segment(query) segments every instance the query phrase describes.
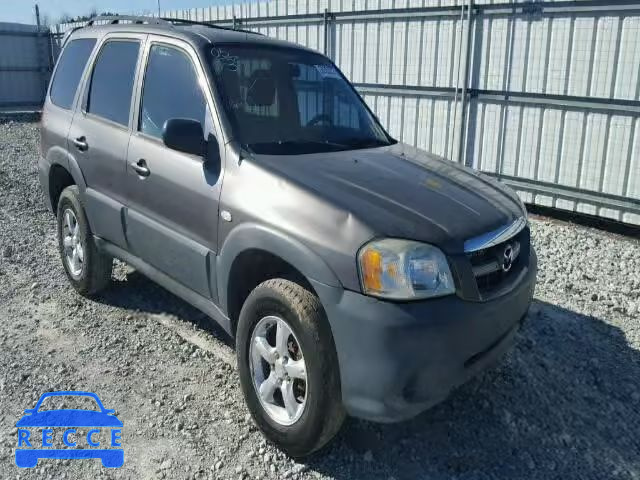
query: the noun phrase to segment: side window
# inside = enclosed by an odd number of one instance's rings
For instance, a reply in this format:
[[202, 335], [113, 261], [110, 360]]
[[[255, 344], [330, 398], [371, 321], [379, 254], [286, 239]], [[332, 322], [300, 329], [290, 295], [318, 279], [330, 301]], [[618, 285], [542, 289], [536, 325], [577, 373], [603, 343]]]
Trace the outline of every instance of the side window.
[[114, 40], [105, 43], [100, 51], [93, 70], [87, 104], [87, 112], [97, 115], [125, 126], [128, 124], [135, 72], [139, 50], [139, 42]]
[[50, 92], [50, 96], [52, 103], [62, 108], [69, 109], [71, 108], [76, 91], [89, 57], [96, 43], [96, 39], [88, 38], [73, 40], [65, 47], [59, 60], [55, 75], [52, 81]]
[[206, 136], [208, 129], [205, 119], [208, 118], [206, 101], [198, 81], [195, 69], [189, 57], [180, 49], [163, 45], [153, 45], [150, 50], [143, 87], [139, 126], [139, 130], [144, 133], [157, 138], [161, 138], [163, 126], [168, 119], [175, 118], [186, 118], [195, 120], [201, 123]]

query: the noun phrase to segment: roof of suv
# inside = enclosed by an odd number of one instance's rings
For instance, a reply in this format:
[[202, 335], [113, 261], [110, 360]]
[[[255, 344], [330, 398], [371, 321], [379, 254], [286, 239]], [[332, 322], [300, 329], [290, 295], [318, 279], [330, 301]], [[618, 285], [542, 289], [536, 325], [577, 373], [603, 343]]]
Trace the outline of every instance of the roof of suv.
[[[80, 37], [99, 36], [114, 32], [150, 33], [183, 39], [196, 45], [231, 42], [236, 43], [257, 43], [283, 46], [313, 51], [301, 45], [264, 36], [260, 33], [221, 27], [212, 24], [210, 25], [173, 19], [155, 19], [159, 23], [153, 23], [154, 17], [139, 17], [153, 22], [149, 23], [113, 23], [102, 25], [94, 25], [91, 20], [88, 25], [75, 30], [69, 35], [76, 38]], [[121, 17], [125, 20], [136, 17]], [[102, 20], [98, 16], [95, 21]]]

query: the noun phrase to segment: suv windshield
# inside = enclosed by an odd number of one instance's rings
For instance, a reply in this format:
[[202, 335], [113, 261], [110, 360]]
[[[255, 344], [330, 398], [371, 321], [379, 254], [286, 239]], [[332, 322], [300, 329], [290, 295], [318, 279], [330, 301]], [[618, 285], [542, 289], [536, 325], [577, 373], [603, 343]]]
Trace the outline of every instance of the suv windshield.
[[393, 143], [350, 85], [331, 62], [323, 56], [301, 49], [238, 44], [219, 44], [209, 50], [209, 62], [226, 111], [231, 121], [235, 136], [247, 150], [261, 154], [290, 155], [376, 147]]

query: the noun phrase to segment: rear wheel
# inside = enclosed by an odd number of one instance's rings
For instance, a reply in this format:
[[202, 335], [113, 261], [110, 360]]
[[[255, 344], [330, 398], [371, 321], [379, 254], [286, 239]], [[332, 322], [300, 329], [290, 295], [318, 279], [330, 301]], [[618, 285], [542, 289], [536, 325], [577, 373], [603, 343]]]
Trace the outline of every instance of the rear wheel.
[[241, 383], [248, 407], [254, 419], [267, 438], [291, 455], [298, 457], [307, 455], [320, 448], [333, 438], [340, 428], [345, 416], [341, 401], [338, 365], [332, 335], [320, 303], [317, 297], [296, 283], [282, 279], [274, 279], [261, 283], [247, 298], [240, 314], [236, 338], [236, 347]]
[[57, 209], [57, 228], [59, 249], [64, 269], [71, 284], [80, 294], [89, 295], [95, 294], [107, 286], [110, 282], [113, 264], [113, 258], [97, 250], [86, 216], [77, 186], [73, 185], [64, 189], [60, 196]]

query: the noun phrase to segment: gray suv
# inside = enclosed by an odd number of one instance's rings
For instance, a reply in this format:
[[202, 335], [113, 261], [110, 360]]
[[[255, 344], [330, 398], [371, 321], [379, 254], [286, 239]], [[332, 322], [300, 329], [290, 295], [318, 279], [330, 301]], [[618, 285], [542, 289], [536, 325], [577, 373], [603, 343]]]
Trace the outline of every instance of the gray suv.
[[511, 345], [532, 299], [537, 266], [524, 207], [516, 194], [493, 179], [398, 142], [390, 137], [345, 77], [328, 58], [312, 50], [252, 33], [175, 20], [115, 17], [102, 26], [92, 23], [69, 34], [53, 75], [41, 120], [40, 182], [52, 210], [57, 216], [59, 252], [71, 285], [82, 295], [94, 295], [110, 283], [113, 259], [117, 257], [215, 319], [235, 339], [240, 380], [248, 408], [263, 434], [291, 455], [300, 457], [320, 448], [337, 433], [346, 415], [387, 423], [410, 418], [448, 397], [451, 390], [496, 361]]

